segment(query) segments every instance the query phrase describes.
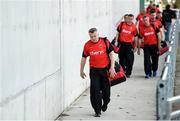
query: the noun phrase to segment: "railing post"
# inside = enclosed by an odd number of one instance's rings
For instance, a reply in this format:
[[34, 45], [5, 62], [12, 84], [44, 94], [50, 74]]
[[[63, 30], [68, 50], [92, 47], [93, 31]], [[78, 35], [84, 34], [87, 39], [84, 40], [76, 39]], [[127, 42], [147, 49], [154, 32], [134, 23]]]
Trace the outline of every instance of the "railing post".
[[[175, 99], [171, 97], [173, 97], [174, 85], [174, 81], [176, 66], [176, 58], [178, 42], [179, 38], [179, 34], [177, 30], [179, 27], [179, 22], [177, 19], [174, 25], [173, 25], [171, 29], [170, 36], [169, 50], [167, 53], [166, 60], [162, 75], [161, 79], [159, 81], [158, 80], [156, 93], [157, 97], [157, 119], [160, 120], [171, 120], [172, 116], [177, 117], [179, 114], [180, 116], [180, 110], [172, 113], [172, 106], [173, 100], [171, 103], [171, 100]], [[179, 12], [178, 14], [178, 19], [179, 17]]]
[[157, 120], [162, 120], [166, 119], [167, 109], [167, 105], [166, 107], [167, 103], [167, 85], [166, 87], [167, 83], [166, 85], [167, 82], [166, 82], [168, 70], [168, 68], [166, 65], [163, 70], [164, 74], [163, 72], [162, 79], [158, 81], [157, 90], [157, 99], [158, 97], [157, 102], [158, 109], [157, 112]]

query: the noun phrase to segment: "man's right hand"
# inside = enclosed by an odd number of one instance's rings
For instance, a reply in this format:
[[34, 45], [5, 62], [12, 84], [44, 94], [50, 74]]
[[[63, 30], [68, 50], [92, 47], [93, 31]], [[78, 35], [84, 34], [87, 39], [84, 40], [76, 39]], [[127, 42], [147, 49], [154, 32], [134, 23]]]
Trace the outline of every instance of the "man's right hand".
[[140, 55], [140, 49], [138, 49], [137, 52], [138, 55]]
[[87, 77], [85, 73], [84, 72], [80, 72], [80, 75], [84, 80], [86, 76]]

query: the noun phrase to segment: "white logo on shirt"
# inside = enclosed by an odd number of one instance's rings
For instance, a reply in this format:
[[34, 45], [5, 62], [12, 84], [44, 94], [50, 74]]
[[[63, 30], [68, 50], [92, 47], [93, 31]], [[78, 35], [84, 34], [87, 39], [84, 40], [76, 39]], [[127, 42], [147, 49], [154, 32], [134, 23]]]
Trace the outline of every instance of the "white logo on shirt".
[[154, 35], [154, 32], [147, 32], [143, 34], [145, 35], [144, 36]]
[[104, 54], [104, 51], [102, 50], [100, 51], [94, 51], [90, 52], [90, 55], [100, 55]]
[[123, 29], [122, 32], [129, 34], [131, 34], [131, 31], [130, 31]]

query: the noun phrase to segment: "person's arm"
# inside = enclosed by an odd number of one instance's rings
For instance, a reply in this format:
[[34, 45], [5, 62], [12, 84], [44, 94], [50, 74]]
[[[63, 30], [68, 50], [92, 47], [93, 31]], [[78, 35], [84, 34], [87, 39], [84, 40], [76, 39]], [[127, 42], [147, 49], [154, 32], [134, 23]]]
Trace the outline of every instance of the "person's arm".
[[119, 45], [118, 44], [119, 32], [116, 33], [115, 42], [115, 46]]
[[140, 21], [136, 20], [135, 25], [137, 26], [139, 22]]
[[138, 49], [137, 54], [140, 55], [140, 49], [142, 41], [143, 35], [143, 34], [140, 30], [137, 42], [137, 47]]
[[140, 51], [141, 43], [141, 39], [138, 39], [137, 41], [137, 45], [138, 51], [137, 49], [137, 54], [140, 55]]
[[161, 32], [157, 33], [158, 39], [158, 48], [160, 52], [161, 46], [161, 37], [160, 33]]
[[157, 33], [158, 44], [158, 48], [159, 52], [161, 48], [161, 38], [162, 40], [161, 35], [160, 29], [157, 28], [155, 32]]
[[134, 52], [136, 52], [138, 47], [138, 36], [135, 36], [134, 39], [135, 47], [134, 48]]
[[160, 29], [160, 33], [161, 41], [163, 38], [163, 31], [161, 27]]
[[109, 54], [110, 62], [111, 62], [111, 66], [109, 70], [111, 78], [112, 76], [113, 78], [116, 74], [114, 67], [115, 63], [114, 52], [112, 50]]
[[86, 75], [84, 72], [84, 68], [86, 63], [86, 58], [84, 57], [82, 57], [80, 65], [80, 75], [83, 79], [87, 76]]
[[137, 50], [137, 46], [138, 36], [138, 32], [136, 28], [136, 27], [135, 25], [134, 36], [134, 54]]
[[161, 40], [163, 39], [163, 29], [162, 31], [163, 26], [161, 21], [157, 21], [159, 22], [159, 28]]
[[139, 14], [136, 19], [135, 25], [137, 26], [139, 22], [139, 18], [138, 20], [139, 16]]

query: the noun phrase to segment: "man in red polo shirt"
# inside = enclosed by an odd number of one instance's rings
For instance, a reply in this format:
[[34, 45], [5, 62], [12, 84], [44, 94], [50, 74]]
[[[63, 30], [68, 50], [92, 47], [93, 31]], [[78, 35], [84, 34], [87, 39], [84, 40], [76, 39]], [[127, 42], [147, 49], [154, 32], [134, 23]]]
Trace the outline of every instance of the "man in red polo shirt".
[[160, 11], [158, 12], [157, 13], [156, 19], [161, 22], [161, 25], [163, 21], [162, 20], [162, 12]]
[[[126, 74], [126, 77], [129, 78], [130, 78], [131, 72], [132, 74], [132, 69], [134, 61], [134, 53], [137, 49], [137, 39], [138, 35], [137, 31], [136, 26], [133, 22], [134, 17], [131, 13], [130, 15], [129, 13], [127, 22], [120, 22], [122, 23], [118, 26], [117, 30], [116, 41], [115, 39], [116, 43], [115, 45], [117, 45], [118, 41], [120, 44], [120, 50], [118, 54], [119, 58], [119, 62], [122, 66]], [[133, 49], [132, 43], [134, 42], [135, 40], [135, 48]]]
[[[150, 24], [150, 22], [149, 17], [145, 16], [144, 17], [143, 19], [144, 23], [144, 27], [145, 28], [141, 29], [140, 34], [140, 39], [143, 39], [144, 41], [144, 66], [145, 74], [146, 74], [145, 78], [148, 78], [152, 76], [152, 70], [153, 72], [153, 77], [156, 77], [157, 76], [158, 62], [159, 56], [158, 54], [161, 47], [160, 44], [160, 39], [161, 41], [160, 35], [160, 31], [158, 27]], [[138, 47], [138, 53], [140, 56], [140, 44]]]
[[[114, 77], [116, 73], [114, 69], [114, 64], [115, 62], [113, 56], [113, 49], [108, 40], [106, 38], [106, 45], [105, 43], [104, 38], [102, 38], [98, 37], [98, 33], [96, 28], [91, 28], [89, 31], [90, 40], [85, 44], [81, 61], [80, 72], [80, 76], [85, 79], [86, 75], [84, 72], [84, 68], [86, 61], [86, 60], [89, 55], [90, 59], [89, 61], [90, 63], [90, 96], [91, 104], [95, 112], [95, 117], [100, 117], [101, 113], [101, 109], [104, 113], [107, 109], [107, 106], [110, 101], [110, 84], [108, 78], [107, 71], [109, 64], [109, 60], [110, 58], [111, 66], [109, 70], [111, 78], [112, 77]], [[102, 103], [102, 99], [103, 101], [103, 106]]]
[[144, 26], [143, 19], [144, 16], [149, 16], [149, 14], [145, 12], [145, 10], [141, 11], [143, 12], [140, 12], [136, 18], [136, 26], [138, 23], [138, 29], [140, 32], [140, 28]]
[[152, 2], [151, 0], [149, 5], [146, 9], [146, 13], [150, 13], [150, 10], [153, 9], [153, 0]]
[[160, 31], [160, 32], [161, 37], [160, 35], [162, 41], [163, 36], [162, 25], [161, 20], [160, 22], [157, 18], [156, 19], [157, 15], [155, 10], [151, 10], [150, 13], [150, 24], [152, 24], [157, 27], [158, 27]]

